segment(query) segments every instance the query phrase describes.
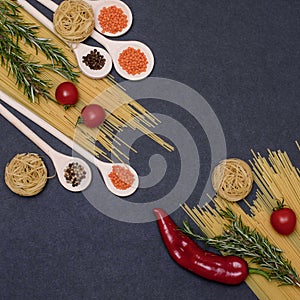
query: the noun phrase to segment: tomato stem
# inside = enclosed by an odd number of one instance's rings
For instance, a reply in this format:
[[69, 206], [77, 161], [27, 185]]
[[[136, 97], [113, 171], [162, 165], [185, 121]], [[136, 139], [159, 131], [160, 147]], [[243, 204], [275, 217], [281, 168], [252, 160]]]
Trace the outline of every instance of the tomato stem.
[[281, 200], [283, 201], [277, 200], [276, 203], [277, 201], [277, 206], [273, 208], [273, 211], [279, 210], [285, 207], [286, 205], [284, 203], [284, 199]]

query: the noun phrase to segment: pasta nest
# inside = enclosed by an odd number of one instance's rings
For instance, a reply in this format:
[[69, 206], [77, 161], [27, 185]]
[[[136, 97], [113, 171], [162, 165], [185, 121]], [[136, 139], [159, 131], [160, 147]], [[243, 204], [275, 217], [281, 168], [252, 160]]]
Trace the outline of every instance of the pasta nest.
[[21, 196], [33, 196], [41, 192], [46, 184], [48, 178], [47, 175], [47, 169], [42, 159], [37, 154], [31, 153], [21, 153], [23, 154], [18, 154], [6, 165], [5, 172], [5, 182], [11, 191]]
[[253, 174], [248, 164], [242, 160], [235, 158], [231, 158], [222, 161], [215, 167], [212, 176], [212, 184], [214, 189], [218, 195], [226, 200], [233, 202], [238, 201], [245, 198], [250, 192], [252, 188], [253, 182]]
[[54, 14], [53, 21], [55, 31], [65, 40], [68, 42], [78, 43], [84, 40], [93, 32], [95, 23], [94, 18], [94, 13], [92, 7], [84, 1], [80, 0], [65, 0], [59, 5]]

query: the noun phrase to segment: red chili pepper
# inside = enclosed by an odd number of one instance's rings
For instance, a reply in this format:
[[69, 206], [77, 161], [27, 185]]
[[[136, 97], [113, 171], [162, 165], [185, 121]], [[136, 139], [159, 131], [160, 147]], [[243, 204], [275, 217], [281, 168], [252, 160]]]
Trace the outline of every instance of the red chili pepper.
[[154, 211], [162, 238], [167, 249], [172, 258], [182, 267], [206, 279], [230, 285], [234, 285], [239, 284], [247, 278], [248, 274], [248, 263], [243, 259], [234, 255], [224, 256], [218, 255], [201, 249], [193, 240], [179, 230], [177, 226], [169, 216], [162, 209], [156, 208], [152, 211]]

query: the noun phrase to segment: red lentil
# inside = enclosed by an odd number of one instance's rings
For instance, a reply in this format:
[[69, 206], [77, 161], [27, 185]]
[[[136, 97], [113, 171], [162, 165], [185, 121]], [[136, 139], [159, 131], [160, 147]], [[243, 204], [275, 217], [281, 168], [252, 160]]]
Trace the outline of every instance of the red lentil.
[[120, 65], [128, 74], [132, 75], [136, 75], [146, 71], [148, 62], [147, 58], [144, 52], [143, 52], [139, 49], [135, 49], [132, 47], [128, 47], [120, 53], [118, 60], [118, 61]]
[[132, 174], [128, 168], [121, 166], [117, 165], [112, 167], [112, 171], [109, 173], [109, 177], [111, 181], [116, 188], [121, 190], [125, 190], [131, 187], [134, 182], [135, 179], [133, 174]]
[[127, 27], [128, 21], [127, 16], [123, 11], [121, 8], [119, 8], [115, 5], [107, 7], [103, 7], [100, 11], [98, 18], [99, 23], [102, 29], [102, 33], [109, 32], [107, 33], [115, 34], [119, 32], [120, 32]]

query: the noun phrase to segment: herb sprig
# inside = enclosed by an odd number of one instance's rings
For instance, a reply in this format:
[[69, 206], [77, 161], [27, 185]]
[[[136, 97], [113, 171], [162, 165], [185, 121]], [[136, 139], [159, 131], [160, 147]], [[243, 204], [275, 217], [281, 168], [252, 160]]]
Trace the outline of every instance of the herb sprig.
[[263, 236], [243, 223], [241, 217], [236, 216], [230, 208], [225, 209], [227, 210], [221, 210], [220, 214], [225, 220], [229, 221], [228, 224], [224, 224], [224, 229], [222, 234], [211, 238], [194, 233], [187, 221], [183, 221], [183, 228], [180, 228], [185, 234], [202, 241], [227, 255], [235, 255], [244, 258], [250, 259], [250, 263], [252, 263], [259, 267], [261, 270], [267, 273], [269, 278], [280, 283], [280, 285], [292, 285], [300, 287], [300, 278], [296, 271], [292, 266], [290, 261], [286, 260], [283, 256], [283, 251], [269, 242], [267, 238]]
[[[32, 103], [41, 96], [47, 99], [53, 100], [48, 91], [52, 86], [50, 81], [41, 78], [41, 73], [45, 70], [49, 70], [54, 72], [73, 82], [77, 81], [78, 73], [73, 70], [75, 67], [68, 60], [61, 49], [52, 44], [50, 39], [46, 38], [37, 37], [39, 27], [35, 25], [25, 22], [20, 15], [19, 6], [13, 1], [0, 1], [0, 51], [1, 65], [5, 66], [7, 70], [16, 80], [18, 88], [23, 87], [25, 93]], [[40, 50], [51, 63], [43, 64], [37, 61], [30, 55], [26, 53], [19, 45], [20, 41], [36, 49], [36, 55]]]

